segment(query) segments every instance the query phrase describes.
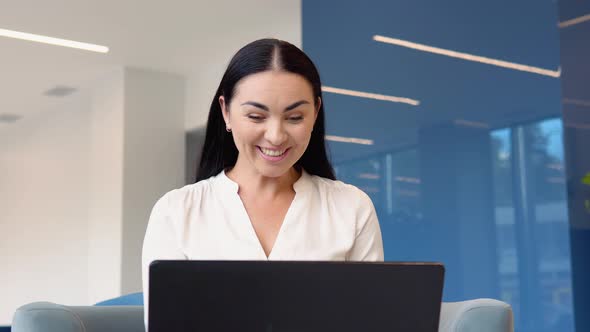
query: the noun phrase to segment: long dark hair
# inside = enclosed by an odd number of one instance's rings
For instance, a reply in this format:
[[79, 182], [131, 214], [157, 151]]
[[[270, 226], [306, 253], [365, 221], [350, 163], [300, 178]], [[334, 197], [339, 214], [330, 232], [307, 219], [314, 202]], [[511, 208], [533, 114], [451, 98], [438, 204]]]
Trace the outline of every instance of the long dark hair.
[[230, 104], [237, 83], [246, 76], [269, 70], [281, 70], [300, 75], [306, 79], [312, 86], [316, 108], [319, 97], [322, 100], [307, 149], [296, 164], [310, 174], [334, 180], [335, 178], [334, 171], [328, 159], [325, 143], [325, 137], [324, 104], [321, 92], [321, 81], [317, 69], [309, 57], [297, 47], [287, 42], [275, 39], [260, 39], [248, 44], [239, 50], [230, 61], [211, 104], [207, 122], [206, 135], [199, 166], [197, 170], [196, 181], [206, 179], [219, 173], [226, 168], [233, 167], [237, 161], [238, 151], [231, 135], [226, 129], [219, 101], [220, 96], [224, 97], [226, 105]]

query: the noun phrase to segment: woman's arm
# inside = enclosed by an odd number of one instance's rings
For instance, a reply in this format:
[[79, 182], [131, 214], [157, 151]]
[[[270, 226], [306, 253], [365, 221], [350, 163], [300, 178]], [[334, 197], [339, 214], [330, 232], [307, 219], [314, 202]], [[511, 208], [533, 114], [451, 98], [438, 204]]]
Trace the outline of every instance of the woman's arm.
[[155, 260], [178, 260], [187, 259], [180, 246], [180, 234], [172, 220], [171, 216], [171, 212], [169, 204], [170, 194], [167, 194], [158, 201], [152, 210], [148, 224], [143, 244], [142, 255], [142, 273], [143, 285], [144, 307], [144, 318], [147, 331], [149, 297], [149, 265]]
[[374, 206], [371, 200], [367, 194], [359, 190], [358, 189], [360, 198], [359, 205], [357, 209], [355, 241], [352, 248], [348, 254], [347, 260], [354, 261], [383, 261], [384, 259], [383, 245], [381, 232], [378, 220]]

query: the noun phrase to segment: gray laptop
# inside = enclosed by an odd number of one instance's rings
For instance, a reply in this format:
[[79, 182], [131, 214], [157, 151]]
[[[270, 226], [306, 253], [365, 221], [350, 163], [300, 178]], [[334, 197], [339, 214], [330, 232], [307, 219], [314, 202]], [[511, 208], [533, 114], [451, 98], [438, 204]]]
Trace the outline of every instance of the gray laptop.
[[397, 331], [436, 332], [438, 328], [444, 276], [444, 267], [438, 263], [298, 262], [234, 261], [155, 261], [150, 265], [149, 306], [149, 332], [324, 332], [392, 332]]

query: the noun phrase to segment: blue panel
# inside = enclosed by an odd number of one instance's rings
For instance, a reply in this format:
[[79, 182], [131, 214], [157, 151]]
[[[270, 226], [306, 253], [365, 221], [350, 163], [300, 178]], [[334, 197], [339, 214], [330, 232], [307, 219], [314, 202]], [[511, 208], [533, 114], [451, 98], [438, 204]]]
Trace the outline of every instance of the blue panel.
[[143, 293], [132, 293], [115, 298], [106, 300], [95, 304], [95, 306], [111, 306], [128, 305], [143, 306]]
[[568, 203], [570, 219], [572, 280], [574, 288], [574, 302], [576, 331], [590, 331], [590, 266], [590, 203], [590, 106], [590, 47], [590, 1], [562, 0], [559, 3], [561, 56], [562, 62], [563, 120], [564, 124], [567, 166]]
[[[442, 261], [447, 267], [444, 295], [445, 302], [484, 297], [501, 299], [514, 306], [516, 331], [574, 331], [570, 238], [561, 98], [559, 34], [557, 8], [554, 1], [542, 0], [475, 2], [467, 0], [437, 1], [433, 0], [348, 2], [303, 0], [303, 47], [318, 66], [323, 80], [328, 135], [365, 139], [356, 143], [328, 142], [338, 178], [359, 187], [369, 194], [375, 204], [383, 232], [386, 260]], [[420, 104], [387, 101], [335, 92], [330, 87], [413, 99]], [[375, 41], [374, 35], [396, 38], [394, 45]], [[501, 60], [501, 66], [466, 60]]]

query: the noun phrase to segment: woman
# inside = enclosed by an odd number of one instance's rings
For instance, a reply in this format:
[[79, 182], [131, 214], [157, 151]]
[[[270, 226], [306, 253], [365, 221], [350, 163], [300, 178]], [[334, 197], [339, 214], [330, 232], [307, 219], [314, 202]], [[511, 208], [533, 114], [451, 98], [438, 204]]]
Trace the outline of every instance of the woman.
[[197, 175], [197, 182], [166, 194], [154, 206], [145, 236], [142, 257], [146, 319], [149, 263], [157, 259], [222, 260], [324, 260], [383, 261], [383, 251], [381, 234], [376, 214], [370, 198], [356, 187], [335, 180], [334, 172], [327, 158], [324, 139], [325, 131], [320, 77], [312, 61], [298, 48], [284, 41], [273, 39], [261, 39], [246, 45], [232, 58], [217, 90], [210, 109], [203, 152]]

